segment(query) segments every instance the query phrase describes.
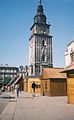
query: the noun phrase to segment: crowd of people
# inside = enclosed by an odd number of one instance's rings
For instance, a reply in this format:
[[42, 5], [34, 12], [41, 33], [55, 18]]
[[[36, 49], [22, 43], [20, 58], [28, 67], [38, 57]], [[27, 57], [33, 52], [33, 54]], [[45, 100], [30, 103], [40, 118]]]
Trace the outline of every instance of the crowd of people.
[[17, 85], [13, 86], [15, 85], [9, 86], [2, 86], [1, 90], [0, 88], [0, 93], [3, 92], [8, 92], [6, 91], [10, 92], [9, 91], [16, 95], [18, 97], [19, 97], [20, 89], [19, 84]]
[[[8, 86], [2, 86], [1, 91], [3, 92], [7, 91], [11, 91], [13, 95], [14, 93], [16, 97], [19, 97], [20, 89], [19, 84], [15, 85], [16, 86], [12, 85], [10, 88], [10, 86], [6, 87]], [[32, 87], [31, 85], [32, 89], [32, 97], [35, 97], [35, 91], [37, 86], [34, 80], [32, 83]]]

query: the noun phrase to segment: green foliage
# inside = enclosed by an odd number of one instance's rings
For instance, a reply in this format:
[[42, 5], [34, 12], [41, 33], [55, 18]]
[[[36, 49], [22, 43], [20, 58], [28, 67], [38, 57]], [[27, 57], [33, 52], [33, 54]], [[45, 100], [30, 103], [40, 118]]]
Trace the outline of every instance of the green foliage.
[[3, 83], [3, 79], [4, 78], [0, 77], [0, 89], [2, 87]]
[[10, 77], [5, 77], [4, 79], [4, 83], [2, 84], [7, 85], [11, 79]]
[[8, 84], [11, 79], [10, 77], [4, 77], [4, 80], [1, 76], [0, 79], [0, 88], [3, 86]]

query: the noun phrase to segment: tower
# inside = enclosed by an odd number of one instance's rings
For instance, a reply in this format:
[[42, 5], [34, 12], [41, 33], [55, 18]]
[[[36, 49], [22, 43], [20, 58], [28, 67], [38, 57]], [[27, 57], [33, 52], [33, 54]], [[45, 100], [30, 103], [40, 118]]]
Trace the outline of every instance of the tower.
[[52, 36], [50, 34], [50, 24], [47, 24], [46, 20], [46, 16], [44, 15], [43, 6], [41, 2], [41, 0], [39, 0], [38, 9], [37, 7], [37, 12], [34, 18], [34, 22], [31, 28], [30, 27], [31, 33], [31, 35], [29, 41], [29, 59], [30, 71], [30, 75], [35, 76], [35, 75], [39, 75], [41, 73], [41, 69], [44, 67], [53, 67], [52, 54]]

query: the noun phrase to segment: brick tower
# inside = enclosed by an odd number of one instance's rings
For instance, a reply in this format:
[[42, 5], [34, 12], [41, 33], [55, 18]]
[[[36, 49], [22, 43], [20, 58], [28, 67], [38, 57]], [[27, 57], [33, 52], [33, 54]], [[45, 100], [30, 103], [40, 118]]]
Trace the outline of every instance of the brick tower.
[[29, 58], [30, 74], [32, 76], [36, 76], [40, 74], [43, 67], [45, 68], [49, 67], [53, 67], [52, 54], [52, 36], [50, 34], [50, 24], [47, 24], [46, 20], [46, 16], [44, 15], [43, 6], [41, 0], [39, 0], [38, 9], [37, 7], [37, 12], [34, 18], [34, 22], [31, 28], [30, 27], [31, 33], [31, 35], [29, 41]]

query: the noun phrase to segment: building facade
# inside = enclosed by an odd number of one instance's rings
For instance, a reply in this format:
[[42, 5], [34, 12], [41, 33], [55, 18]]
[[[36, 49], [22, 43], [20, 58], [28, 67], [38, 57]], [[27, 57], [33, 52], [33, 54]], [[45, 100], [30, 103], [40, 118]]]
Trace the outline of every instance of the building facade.
[[17, 76], [18, 70], [18, 68], [17, 67], [9, 66], [8, 65], [8, 64], [4, 65], [0, 65], [0, 83], [4, 84], [5, 85], [12, 79]]
[[70, 42], [67, 46], [67, 50], [65, 52], [65, 65], [68, 66], [72, 63], [74, 62], [74, 40]]
[[74, 104], [74, 62], [65, 68], [64, 69], [62, 72], [62, 73], [66, 73], [67, 77], [67, 92], [68, 102], [66, 103], [69, 103]]
[[[31, 76], [33, 77], [30, 76], [28, 79], [28, 93], [32, 93], [33, 92], [32, 88], [32, 84], [34, 81], [36, 85], [35, 92], [36, 93], [41, 93], [41, 82], [39, 78], [34, 76], [35, 77]], [[25, 87], [25, 86], [24, 85], [24, 87]]]
[[17, 81], [18, 77], [20, 80], [21, 76], [23, 79], [26, 75], [27, 71], [26, 69], [28, 69], [22, 66], [22, 64], [19, 68], [17, 67], [7, 65], [9, 64], [3, 65], [1, 63], [0, 68], [0, 87], [7, 85], [12, 85], [16, 82], [14, 81]]
[[46, 20], [46, 16], [44, 14], [43, 7], [41, 1], [42, 0], [39, 0], [39, 4], [37, 10], [37, 12], [34, 18], [34, 23], [31, 28], [30, 31], [31, 29], [31, 35], [29, 41], [29, 61], [30, 75], [33, 76], [38, 75], [40, 74], [43, 67], [45, 68], [49, 67], [53, 67], [52, 54], [52, 36], [50, 34], [50, 24], [47, 24]]
[[44, 68], [40, 77], [41, 83], [41, 93], [45, 94], [43, 95], [52, 96], [63, 96], [67, 95], [67, 85], [66, 74], [65, 73], [61, 73], [61, 71], [65, 70], [62, 68]]

